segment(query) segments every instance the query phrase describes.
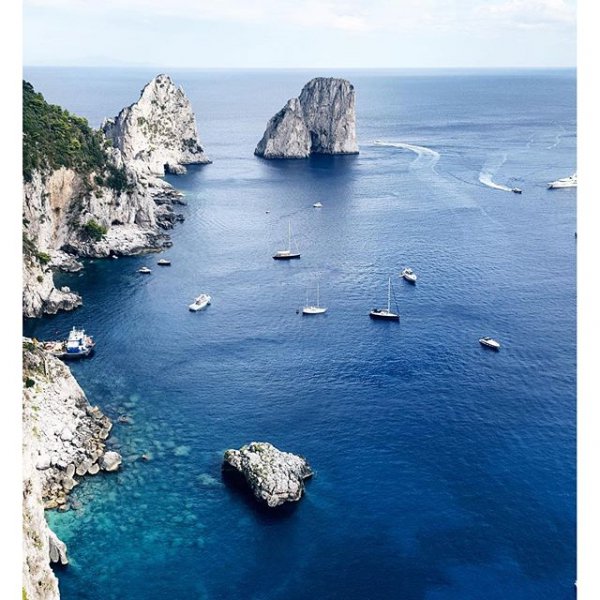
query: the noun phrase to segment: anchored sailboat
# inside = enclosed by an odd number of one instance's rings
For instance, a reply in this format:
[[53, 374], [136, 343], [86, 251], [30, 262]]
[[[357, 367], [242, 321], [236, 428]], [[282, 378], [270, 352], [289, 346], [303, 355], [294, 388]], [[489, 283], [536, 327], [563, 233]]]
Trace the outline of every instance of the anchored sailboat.
[[288, 248], [285, 250], [281, 250], [277, 251], [275, 255], [273, 255], [273, 259], [277, 260], [281, 260], [300, 259], [300, 252], [292, 252], [291, 247], [291, 222], [288, 222]]
[[326, 312], [328, 308], [320, 306], [319, 289], [319, 284], [317, 281], [317, 300], [316, 305], [308, 305], [303, 307], [302, 312], [303, 315], [307, 315], [322, 314]]
[[370, 311], [369, 316], [373, 319], [389, 320], [398, 321], [400, 320], [399, 314], [391, 311], [391, 276], [388, 280], [388, 294], [387, 309], [375, 308]]

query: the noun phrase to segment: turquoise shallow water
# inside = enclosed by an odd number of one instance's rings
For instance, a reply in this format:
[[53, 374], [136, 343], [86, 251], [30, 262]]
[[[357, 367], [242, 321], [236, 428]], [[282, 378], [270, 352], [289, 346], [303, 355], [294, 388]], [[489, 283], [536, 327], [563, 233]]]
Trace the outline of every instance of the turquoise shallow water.
[[[140, 277], [136, 268], [155, 263], [155, 256], [90, 261], [83, 273], [59, 278], [84, 296], [84, 306], [76, 312], [24, 323], [26, 332], [43, 339], [64, 335], [73, 324], [82, 325], [97, 338], [97, 355], [72, 367], [92, 403], [97, 403], [113, 418], [129, 414], [132, 425], [116, 423], [109, 443], [125, 456], [121, 473], [88, 478], [72, 493], [81, 508], [47, 517], [69, 547], [72, 564], [58, 572], [63, 599], [252, 599], [357, 598], [422, 600], [572, 598], [575, 576], [576, 190], [547, 191], [546, 182], [575, 172], [575, 75], [572, 71], [447, 73], [348, 72], [357, 92], [359, 156], [265, 163], [251, 155], [268, 119], [317, 72], [176, 72], [170, 74], [183, 85], [195, 108], [202, 141], [214, 163], [169, 180], [186, 194], [185, 222], [173, 231], [172, 266]], [[219, 468], [223, 450], [257, 439], [306, 456], [317, 473], [301, 503], [281, 513], [268, 513], [223, 482]], [[136, 99], [138, 91], [155, 72], [27, 68], [25, 75], [49, 100], [87, 117], [94, 125]], [[391, 275], [401, 315], [400, 324], [371, 322], [367, 311], [384, 303]], [[285, 241], [289, 220], [303, 255], [301, 260], [283, 264], [270, 257]], [[318, 278], [326, 316], [301, 318], [295, 310], [313, 295]], [[191, 314], [186, 306], [201, 290], [213, 295], [213, 304], [203, 313]], [[500, 353], [487, 352], [476, 340], [488, 334], [503, 342]], [[397, 276], [407, 264], [420, 276], [414, 288]], [[524, 189], [522, 196], [491, 188], [480, 180]]]

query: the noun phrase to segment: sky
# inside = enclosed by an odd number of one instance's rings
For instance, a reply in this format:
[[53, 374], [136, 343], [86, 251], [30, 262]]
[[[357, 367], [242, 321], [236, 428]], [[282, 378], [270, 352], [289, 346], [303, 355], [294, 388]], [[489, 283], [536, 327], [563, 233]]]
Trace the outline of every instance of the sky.
[[24, 65], [71, 66], [158, 66], [188, 68], [401, 68], [574, 67], [576, 63], [576, 0], [23, 0], [23, 61]]

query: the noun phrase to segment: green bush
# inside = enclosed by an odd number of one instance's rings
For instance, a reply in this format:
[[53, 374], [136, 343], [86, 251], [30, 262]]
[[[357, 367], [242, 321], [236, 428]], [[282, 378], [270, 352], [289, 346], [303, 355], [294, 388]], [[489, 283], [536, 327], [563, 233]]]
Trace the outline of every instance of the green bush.
[[37, 251], [35, 255], [43, 266], [49, 263], [51, 259], [50, 255], [46, 253], [41, 251]]
[[62, 167], [72, 168], [79, 172], [88, 173], [95, 170], [103, 171], [106, 166], [106, 156], [103, 149], [103, 137], [102, 132], [91, 129], [86, 119], [73, 115], [59, 106], [48, 104], [40, 93], [36, 93], [31, 83], [23, 81], [23, 176], [26, 181], [31, 181], [34, 169], [54, 169]]
[[29, 377], [26, 377], [24, 381], [24, 384], [26, 388], [30, 388], [34, 386], [36, 381]]
[[93, 239], [96, 241], [100, 241], [106, 234], [108, 230], [107, 228], [101, 225], [91, 218], [83, 227], [84, 231]]

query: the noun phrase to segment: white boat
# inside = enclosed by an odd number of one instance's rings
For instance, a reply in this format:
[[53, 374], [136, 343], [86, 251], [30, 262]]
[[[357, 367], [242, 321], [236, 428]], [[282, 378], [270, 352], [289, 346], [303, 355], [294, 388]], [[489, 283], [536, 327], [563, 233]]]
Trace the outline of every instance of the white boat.
[[416, 275], [411, 268], [404, 268], [400, 275], [407, 281], [414, 284], [417, 280], [417, 276]]
[[284, 250], [278, 250], [274, 256], [273, 254], [273, 259], [278, 260], [282, 260], [299, 259], [301, 255], [299, 252], [292, 252], [291, 247], [291, 224], [289, 221], [288, 226], [288, 248]]
[[157, 263], [158, 265], [163, 266], [169, 266], [171, 265], [171, 261], [169, 259], [165, 259], [163, 258], [157, 261]]
[[313, 207], [316, 208], [322, 208], [323, 206], [324, 205], [320, 202], [317, 202], [313, 204]]
[[189, 305], [189, 310], [195, 312], [203, 309], [211, 303], [211, 296], [207, 294], [202, 294], [195, 298], [193, 303]]
[[85, 334], [85, 330], [73, 327], [66, 341], [50, 342], [45, 342], [42, 344], [43, 348], [59, 358], [66, 359], [74, 359], [88, 356], [93, 352], [95, 345], [92, 337]]
[[138, 273], [145, 274], [150, 274], [152, 270], [145, 266], [144, 266], [139, 269], [138, 268]]
[[577, 174], [575, 173], [568, 177], [559, 179], [555, 181], [548, 184], [548, 189], [555, 189], [566, 188], [577, 187]]
[[500, 348], [500, 343], [490, 337], [483, 337], [479, 339], [480, 344], [495, 350], [499, 350]]
[[370, 311], [369, 316], [373, 319], [388, 320], [399, 321], [399, 314], [391, 311], [391, 277], [388, 280], [388, 300], [386, 309], [375, 308]]
[[319, 285], [317, 282], [317, 300], [316, 305], [307, 305], [303, 307], [302, 312], [303, 315], [309, 315], [322, 314], [326, 312], [328, 308], [320, 306], [319, 289]]

